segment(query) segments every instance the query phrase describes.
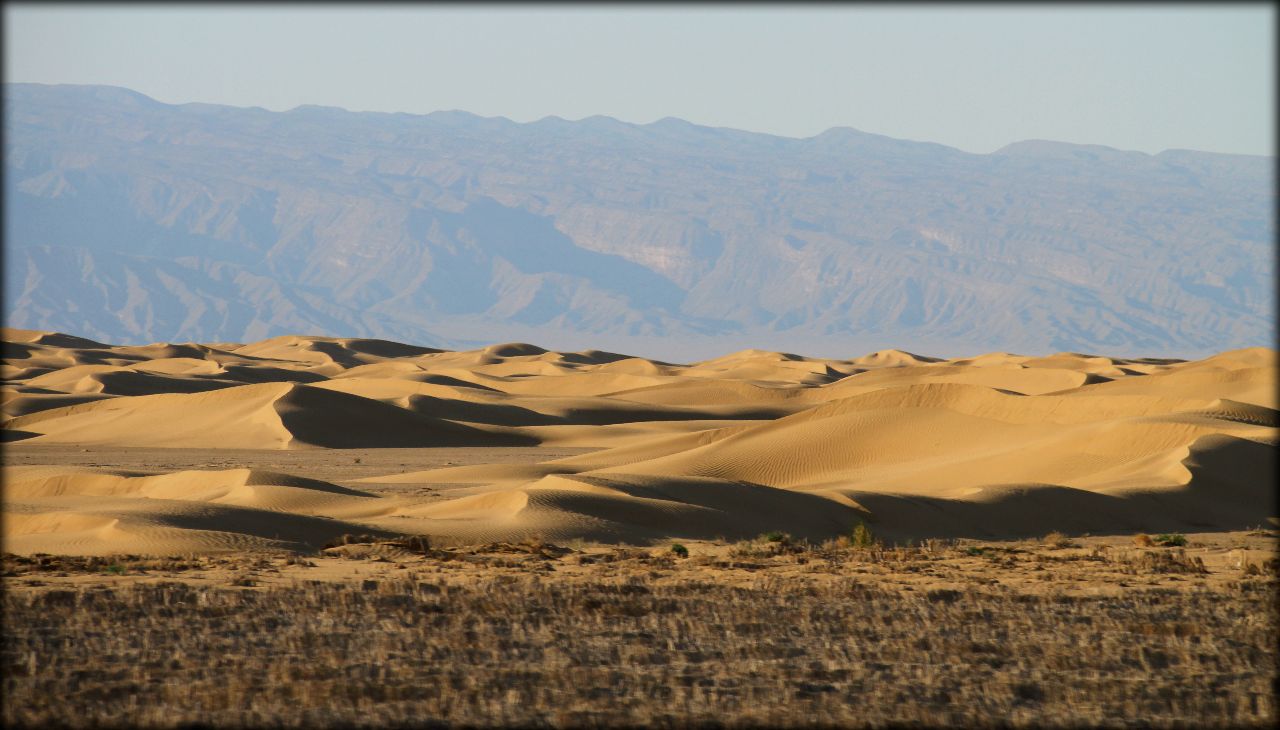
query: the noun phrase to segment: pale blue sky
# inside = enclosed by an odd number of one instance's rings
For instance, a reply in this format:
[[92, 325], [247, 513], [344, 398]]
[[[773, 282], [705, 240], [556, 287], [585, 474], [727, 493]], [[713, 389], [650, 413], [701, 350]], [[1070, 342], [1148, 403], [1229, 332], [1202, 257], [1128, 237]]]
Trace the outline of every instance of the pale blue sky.
[[1151, 152], [1172, 148], [1274, 155], [1274, 8], [1271, 3], [1230, 6], [891, 6], [887, 5], [757, 6], [483, 6], [185, 5], [45, 6], [5, 4], [5, 81], [120, 85], [169, 103], [198, 101], [285, 110], [304, 103], [416, 114], [451, 108], [528, 122], [551, 114], [575, 120], [598, 113], [642, 124], [670, 115], [701, 123], [805, 138], [836, 125], [984, 153], [1023, 139], [1050, 139]]

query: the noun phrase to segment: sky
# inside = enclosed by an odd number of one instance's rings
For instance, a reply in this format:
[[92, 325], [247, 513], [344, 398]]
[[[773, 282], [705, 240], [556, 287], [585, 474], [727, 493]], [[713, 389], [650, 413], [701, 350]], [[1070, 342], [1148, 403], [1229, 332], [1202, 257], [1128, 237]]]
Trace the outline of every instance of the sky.
[[1270, 3], [1235, 5], [848, 5], [772, 6], [352, 5], [144, 4], [88, 5], [5, 3], [4, 80], [11, 82], [106, 84], [132, 88], [165, 103], [206, 102], [284, 110], [307, 103], [355, 110], [420, 113], [456, 109], [523, 122], [551, 116], [575, 119], [601, 114], [637, 124], [674, 116], [698, 123], [803, 138], [839, 126], [986, 153], [1018, 140], [1045, 139], [1156, 153], [1168, 149], [1275, 155], [1275, 7]]

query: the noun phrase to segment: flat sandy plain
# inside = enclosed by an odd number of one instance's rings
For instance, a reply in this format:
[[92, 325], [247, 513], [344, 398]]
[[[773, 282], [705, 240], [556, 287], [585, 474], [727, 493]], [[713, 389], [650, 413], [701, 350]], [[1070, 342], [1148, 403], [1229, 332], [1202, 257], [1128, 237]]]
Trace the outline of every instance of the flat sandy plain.
[[5, 721], [28, 724], [306, 724], [416, 722], [493, 725], [672, 724], [1269, 724], [1276, 715], [1276, 351], [1257, 347], [1190, 362], [1063, 353], [1041, 358], [999, 353], [949, 361], [890, 350], [842, 361], [755, 350], [683, 365], [596, 351], [560, 353], [516, 343], [457, 353], [374, 340], [287, 336], [255, 343], [112, 346], [58, 333], [4, 330]]

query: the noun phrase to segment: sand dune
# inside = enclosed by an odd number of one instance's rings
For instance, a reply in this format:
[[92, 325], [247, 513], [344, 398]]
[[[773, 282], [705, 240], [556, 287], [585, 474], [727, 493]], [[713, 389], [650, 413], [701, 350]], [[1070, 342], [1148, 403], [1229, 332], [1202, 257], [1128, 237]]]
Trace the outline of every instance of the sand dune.
[[[489, 541], [527, 535], [637, 542], [748, 537], [771, 529], [823, 540], [865, 521], [888, 540], [940, 536], [1027, 536], [1051, 531], [1110, 532], [1240, 529], [1276, 517], [1277, 352], [1263, 347], [1231, 351], [1197, 361], [1068, 353], [1034, 356], [1000, 352], [949, 360], [892, 349], [839, 361], [752, 349], [687, 365], [600, 351], [556, 352], [520, 342], [455, 353], [379, 340], [289, 336], [246, 344], [113, 346], [59, 333], [5, 329], [3, 403], [7, 449], [129, 447], [262, 450], [475, 447], [473, 461], [444, 468], [408, 468], [341, 484], [249, 468], [140, 472], [48, 465], [5, 469], [6, 549], [28, 552], [212, 552], [237, 549], [311, 549], [344, 532], [441, 535]], [[540, 445], [596, 447], [596, 451], [534, 463], [485, 463], [485, 449]]]
[[858, 511], [818, 496], [753, 484], [695, 477], [575, 476], [551, 474], [522, 487], [484, 493], [401, 512], [405, 517], [416, 518], [418, 529], [431, 534], [445, 534], [476, 539], [491, 539], [496, 535], [536, 534], [559, 540], [577, 538], [612, 541], [624, 535], [630, 541], [657, 541], [672, 537], [712, 539], [719, 537], [752, 536], [784, 526], [793, 535], [816, 539], [843, 532], [859, 515]]
[[5, 468], [5, 548], [16, 552], [170, 554], [237, 551], [252, 548], [315, 549], [342, 534], [367, 529], [345, 519], [366, 519], [384, 514], [392, 509], [375, 495], [290, 475], [244, 469], [147, 474], [98, 469], [43, 467]]

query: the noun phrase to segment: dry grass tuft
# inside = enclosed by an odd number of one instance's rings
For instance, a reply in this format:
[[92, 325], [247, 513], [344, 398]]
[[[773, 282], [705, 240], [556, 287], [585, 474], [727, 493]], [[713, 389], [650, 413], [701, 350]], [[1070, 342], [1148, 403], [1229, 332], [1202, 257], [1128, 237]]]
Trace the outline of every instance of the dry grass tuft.
[[1050, 533], [1043, 538], [1044, 545], [1053, 549], [1060, 549], [1079, 546], [1067, 536], [1060, 532], [1055, 531]]
[[1201, 558], [1187, 555], [1183, 549], [1176, 549], [1166, 552], [1142, 552], [1135, 558], [1129, 559], [1122, 564], [1122, 571], [1131, 574], [1157, 573], [1166, 574], [1206, 574], [1207, 570]]

